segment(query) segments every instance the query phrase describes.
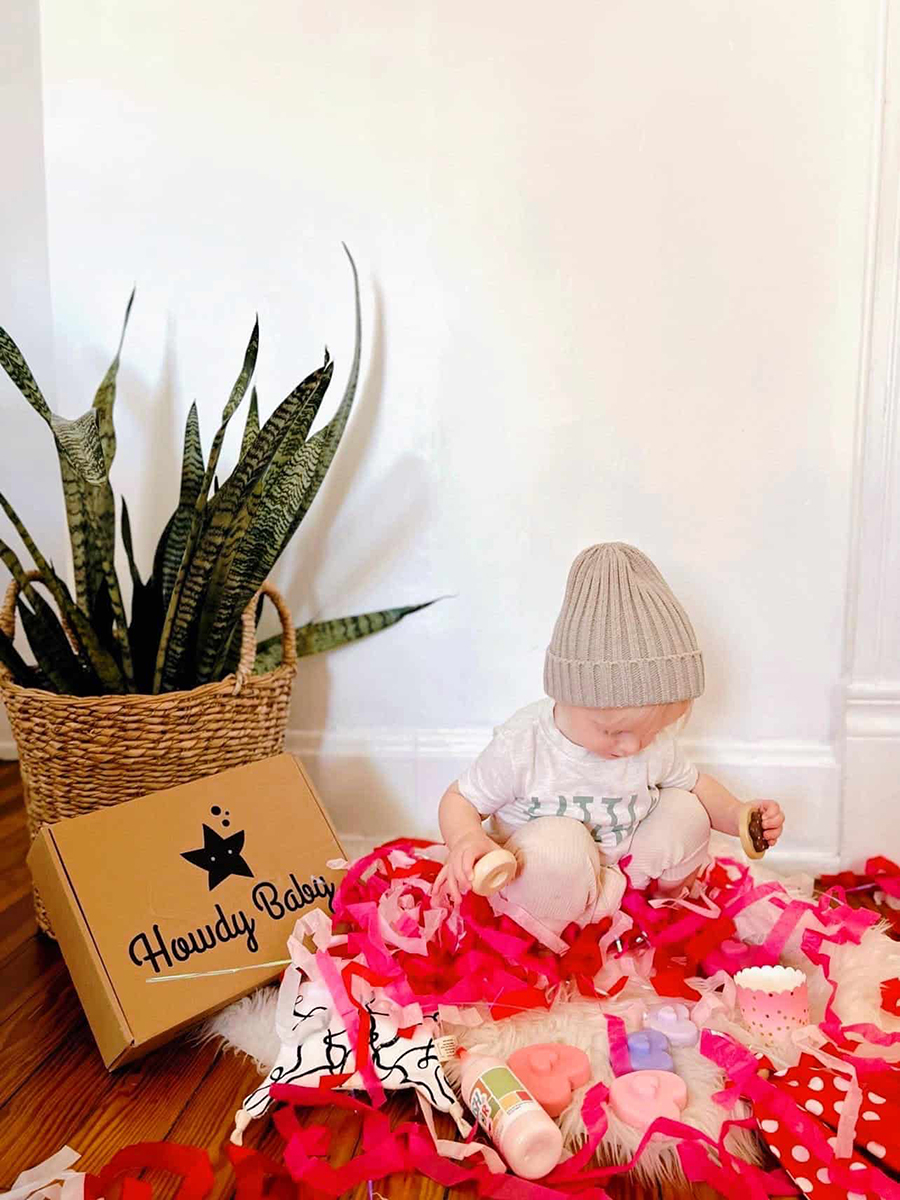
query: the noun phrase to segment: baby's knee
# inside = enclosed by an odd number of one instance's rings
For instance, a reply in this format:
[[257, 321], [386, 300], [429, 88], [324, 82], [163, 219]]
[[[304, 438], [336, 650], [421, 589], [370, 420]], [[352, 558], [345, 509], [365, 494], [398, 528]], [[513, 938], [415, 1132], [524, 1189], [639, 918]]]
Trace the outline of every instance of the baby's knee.
[[711, 830], [708, 812], [695, 794], [685, 789], [669, 788], [660, 790], [658, 811], [665, 812], [669, 822], [678, 826], [676, 840], [681, 846], [692, 847], [708, 842]]
[[601, 864], [598, 850], [589, 832], [582, 823], [567, 817], [543, 817], [527, 823], [516, 830], [505, 844], [519, 862], [517, 876], [504, 890], [503, 897], [524, 909], [554, 931], [560, 931], [571, 922], [577, 920], [596, 902], [598, 881]]
[[693, 875], [706, 864], [710, 832], [710, 820], [705, 808], [694, 794], [683, 789], [662, 789], [656, 809], [636, 830], [631, 845], [632, 860], [628, 872], [635, 887], [644, 888], [652, 879], [674, 886]]

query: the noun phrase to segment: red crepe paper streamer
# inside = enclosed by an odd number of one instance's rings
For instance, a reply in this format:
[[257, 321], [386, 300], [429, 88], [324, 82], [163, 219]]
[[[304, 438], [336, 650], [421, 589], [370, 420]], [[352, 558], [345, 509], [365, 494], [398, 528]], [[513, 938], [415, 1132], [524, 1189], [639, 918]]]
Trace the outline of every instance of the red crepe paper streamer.
[[881, 983], [881, 1007], [889, 1013], [896, 1016], [900, 1016], [900, 979], [894, 978]]
[[202, 1200], [213, 1189], [214, 1177], [208, 1154], [199, 1148], [167, 1142], [136, 1143], [119, 1151], [97, 1176], [88, 1174], [85, 1179], [84, 1188], [85, 1200], [101, 1200], [109, 1197], [112, 1186], [120, 1177], [125, 1176], [122, 1193], [123, 1200], [148, 1200], [152, 1193], [149, 1184], [132, 1176], [147, 1169], [161, 1169], [182, 1177], [182, 1182], [176, 1195], [176, 1200]]

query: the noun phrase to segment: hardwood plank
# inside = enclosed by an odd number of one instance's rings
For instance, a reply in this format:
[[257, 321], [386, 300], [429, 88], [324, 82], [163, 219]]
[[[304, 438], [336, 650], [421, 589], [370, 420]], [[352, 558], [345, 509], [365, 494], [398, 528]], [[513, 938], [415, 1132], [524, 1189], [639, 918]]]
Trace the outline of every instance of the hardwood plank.
[[38, 989], [58, 986], [61, 979], [68, 975], [57, 944], [50, 939], [38, 934], [27, 938], [0, 963], [0, 1025], [4, 1024], [21, 1005]]
[[[7, 1184], [22, 1170], [34, 1165], [66, 1144], [73, 1144], [73, 1132], [79, 1129], [90, 1114], [102, 1112], [114, 1082], [103, 1066], [83, 1017], [53, 1048], [52, 1058], [43, 1058], [38, 1069], [28, 1076], [0, 1111], [3, 1136], [0, 1145], [0, 1183]], [[74, 1149], [83, 1149], [74, 1142]]]
[[[232, 1195], [234, 1179], [225, 1151], [233, 1126], [234, 1115], [246, 1095], [257, 1086], [260, 1078], [255, 1066], [243, 1055], [219, 1054], [212, 1044], [208, 1044], [201, 1049], [209, 1065], [202, 1080], [185, 1098], [185, 1103], [170, 1115], [169, 1126], [162, 1136], [173, 1142], [200, 1146], [208, 1150], [216, 1181], [209, 1200]], [[155, 1200], [167, 1200], [177, 1191], [177, 1181], [154, 1172], [147, 1175], [153, 1183]], [[268, 1122], [262, 1121], [252, 1123], [245, 1137], [245, 1145], [256, 1146], [265, 1134]], [[193, 1054], [201, 1053], [195, 1048]]]
[[73, 1126], [68, 1136], [69, 1143], [82, 1153], [79, 1169], [96, 1172], [109, 1161], [118, 1150], [137, 1142], [166, 1139], [173, 1123], [173, 1115], [190, 1101], [208, 1073], [215, 1057], [215, 1048], [190, 1046], [180, 1039], [154, 1053], [109, 1075], [102, 1106], [85, 1114], [79, 1125]]
[[38, 929], [34, 914], [33, 896], [29, 879], [26, 885], [21, 885], [9, 898], [9, 903], [0, 910], [0, 961], [4, 961], [11, 955], [27, 940], [35, 935]]
[[11, 1100], [29, 1077], [47, 1063], [51, 1066], [61, 1044], [73, 1038], [92, 1040], [76, 994], [66, 974], [55, 989], [38, 988], [0, 1029], [0, 1121]]

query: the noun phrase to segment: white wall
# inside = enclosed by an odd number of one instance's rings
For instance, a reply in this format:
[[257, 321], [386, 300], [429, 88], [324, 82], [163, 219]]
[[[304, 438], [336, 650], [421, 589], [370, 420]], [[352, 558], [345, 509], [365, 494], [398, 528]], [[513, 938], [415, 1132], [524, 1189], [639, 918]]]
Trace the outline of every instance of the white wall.
[[60, 373], [72, 412], [83, 406], [106, 365], [130, 284], [139, 285], [122, 382], [116, 484], [127, 493], [145, 563], [175, 494], [175, 448], [190, 399], [198, 397], [207, 445], [258, 307], [262, 326], [260, 390], [267, 409], [315, 362], [326, 340], [345, 372], [351, 332], [349, 279], [338, 243], [345, 238], [359, 260], [365, 290], [366, 362], [358, 410], [331, 480], [278, 576], [299, 620], [453, 593], [453, 598], [368, 643], [301, 666], [292, 718], [293, 743], [309, 756], [341, 829], [359, 834], [429, 826], [440, 790], [493, 723], [541, 692], [541, 661], [572, 556], [592, 540], [633, 540], [654, 558], [690, 611], [707, 656], [708, 689], [691, 726], [700, 756], [736, 787], [779, 795], [793, 807], [787, 850], [824, 862], [837, 851], [839, 683], [875, 60], [875, 0], [823, 0], [601, 4], [575, 0], [556, 21], [543, 5], [387, 0], [377, 5], [329, 4], [85, 0], [43, 5], [50, 264]]
[[[0, 39], [0, 143], [3, 147], [4, 183], [0, 192], [0, 323], [19, 345], [51, 402], [54, 394], [51, 309], [48, 273], [44, 174], [39, 15], [36, 0], [7, 0], [3, 9], [3, 30]], [[56, 456], [51, 437], [43, 422], [27, 405], [4, 372], [0, 373], [0, 488], [20, 514], [33, 535], [56, 562], [65, 562], [65, 535], [61, 515], [63, 505]], [[4, 520], [0, 536], [21, 554], [21, 544]], [[0, 746], [9, 745], [10, 733], [5, 713], [0, 706]], [[5, 589], [8, 577], [4, 567], [0, 573], [0, 585]]]

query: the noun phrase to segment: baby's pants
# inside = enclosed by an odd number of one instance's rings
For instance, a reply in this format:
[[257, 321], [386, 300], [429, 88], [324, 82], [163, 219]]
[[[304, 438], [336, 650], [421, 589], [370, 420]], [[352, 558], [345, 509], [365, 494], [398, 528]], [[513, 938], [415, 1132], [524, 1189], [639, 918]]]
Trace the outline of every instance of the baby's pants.
[[[506, 847], [514, 852], [519, 862], [518, 875], [502, 894], [557, 931], [572, 921], [591, 921], [618, 907], [625, 884], [611, 856], [604, 855], [584, 824], [569, 817], [541, 817], [516, 829], [506, 841]], [[615, 858], [632, 856], [625, 869], [633, 887], [644, 889], [655, 879], [671, 888], [707, 862], [710, 827], [707, 811], [693, 793], [680, 789], [662, 789], [657, 807], [636, 827], [629, 848]]]

